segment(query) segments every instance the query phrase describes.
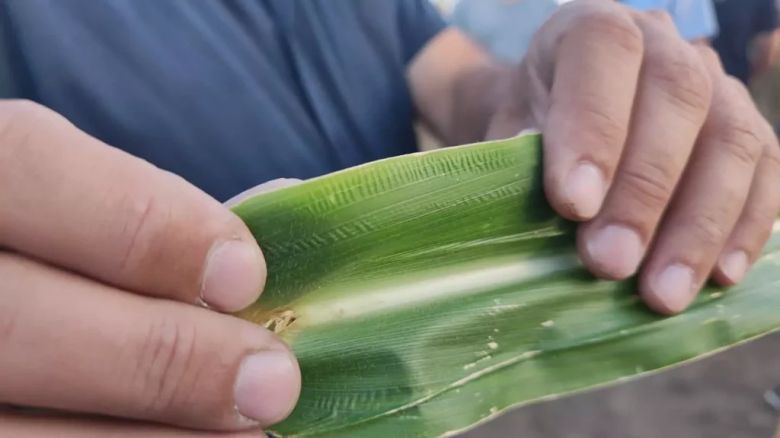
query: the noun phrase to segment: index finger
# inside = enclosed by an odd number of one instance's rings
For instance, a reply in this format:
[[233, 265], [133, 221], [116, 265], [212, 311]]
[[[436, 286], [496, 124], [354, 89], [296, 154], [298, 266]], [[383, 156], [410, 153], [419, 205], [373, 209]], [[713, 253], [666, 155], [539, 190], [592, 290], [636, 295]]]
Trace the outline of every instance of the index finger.
[[606, 2], [572, 2], [569, 11], [562, 10], [559, 27], [563, 33], [559, 38], [551, 38], [559, 42], [555, 51], [554, 78], [550, 93], [549, 110], [543, 124], [545, 189], [549, 202], [564, 217], [574, 220], [588, 220], [597, 214], [611, 183], [627, 137], [631, 112], [643, 56], [643, 40], [641, 31], [624, 7]]
[[240, 219], [207, 195], [178, 177], [99, 141], [80, 131], [60, 116], [38, 105], [26, 102], [0, 101], [0, 246], [61, 266], [107, 283], [138, 292], [192, 303], [203, 302], [224, 311], [237, 311], [257, 299], [265, 281], [265, 263], [255, 240]]

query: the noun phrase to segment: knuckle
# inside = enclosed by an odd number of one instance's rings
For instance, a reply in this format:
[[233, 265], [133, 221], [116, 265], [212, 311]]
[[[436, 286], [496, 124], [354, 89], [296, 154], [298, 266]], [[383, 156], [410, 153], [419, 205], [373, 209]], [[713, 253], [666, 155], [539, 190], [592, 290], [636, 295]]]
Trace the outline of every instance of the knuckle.
[[27, 164], [40, 159], [40, 155], [46, 156], [41, 151], [35, 150], [52, 145], [39, 142], [41, 132], [52, 128], [57, 129], [72, 126], [66, 119], [44, 106], [29, 100], [0, 100], [0, 188], [4, 186], [14, 186], [13, 181], [7, 181], [13, 179], [19, 172], [3, 172], [2, 169], [21, 169]]
[[50, 122], [56, 118], [56, 114], [52, 111], [44, 106], [29, 100], [12, 100], [8, 101], [0, 101], [0, 138], [6, 146], [6, 140], [15, 138], [19, 136], [26, 136], [42, 122]]
[[780, 148], [775, 140], [775, 142], [770, 144], [766, 149], [762, 159], [765, 160], [770, 169], [770, 171], [778, 181], [780, 185]]
[[725, 138], [730, 156], [737, 161], [752, 168], [756, 165], [761, 155], [762, 149], [760, 141], [752, 130], [748, 128], [742, 127], [740, 128], [735, 128], [729, 131]]
[[659, 47], [650, 53], [645, 66], [647, 77], [658, 85], [659, 89], [672, 103], [676, 107], [686, 112], [704, 113], [709, 106], [712, 96], [712, 82], [708, 73], [700, 60], [689, 54], [687, 50]]
[[647, 16], [657, 21], [661, 22], [665, 24], [673, 24], [674, 22], [672, 17], [666, 10], [660, 9], [654, 9], [656, 10], [651, 10], [644, 12]]
[[193, 372], [198, 368], [195, 358], [197, 332], [194, 324], [174, 320], [170, 318], [164, 317], [150, 323], [143, 340], [140, 369], [142, 369], [140, 386], [141, 390], [140, 396], [143, 412], [152, 417], [173, 411], [190, 396], [194, 386]]
[[152, 195], [126, 194], [120, 203], [124, 221], [118, 241], [118, 249], [121, 255], [118, 259], [119, 263], [119, 272], [131, 273], [137, 269], [150, 263], [157, 263], [159, 257], [154, 252], [154, 242], [165, 235], [167, 226], [166, 218], [170, 216], [165, 210], [164, 205]]
[[741, 81], [734, 77], [729, 75], [723, 75], [719, 84], [717, 97], [719, 105], [728, 106], [738, 106], [741, 111], [746, 117], [750, 115], [758, 115], [758, 112], [753, 103], [753, 99], [748, 89]]
[[4, 125], [12, 121], [24, 120], [31, 117], [37, 117], [38, 115], [50, 112], [47, 108], [33, 101], [24, 99], [17, 100], [0, 100], [0, 120]]
[[695, 49], [699, 54], [700, 58], [702, 59], [706, 67], [713, 73], [717, 72], [723, 75], [723, 70], [719, 55], [712, 47], [703, 45], [696, 45]]
[[744, 224], [742, 228], [756, 230], [761, 230], [767, 227], [771, 228], [777, 216], [777, 211], [774, 211], [770, 208], [766, 208], [762, 205], [749, 205], [743, 210], [739, 223]]
[[630, 198], [637, 202], [650, 211], [660, 211], [665, 207], [674, 188], [675, 183], [675, 179], [668, 167], [659, 162], [653, 161], [647, 161], [643, 164], [632, 166], [628, 166], [622, 173], [626, 189]]
[[643, 50], [643, 35], [641, 30], [630, 17], [617, 11], [607, 10], [594, 10], [588, 12], [579, 20], [574, 23], [570, 28], [571, 34], [576, 38], [580, 38], [588, 36], [593, 37], [599, 41], [607, 41], [611, 45], [616, 45], [621, 48], [630, 53], [641, 53]]
[[740, 80], [733, 76], [729, 75], [724, 75], [725, 86], [732, 91], [737, 94], [736, 99], [741, 99], [744, 101], [752, 101], [752, 98], [748, 89]]
[[36, 286], [34, 280], [43, 274], [38, 263], [29, 258], [11, 251], [3, 251], [0, 246], [0, 298], [0, 357], [14, 348], [13, 345], [20, 345], [19, 342], [25, 343], [29, 341], [24, 338], [30, 329], [30, 320], [36, 315], [34, 306], [43, 295], [38, 296], [42, 290]]
[[723, 224], [718, 220], [716, 215], [708, 214], [699, 214], [693, 221], [691, 229], [692, 237], [699, 247], [713, 248], [718, 247], [726, 240], [727, 233]]
[[0, 165], [12, 165], [17, 162], [16, 157], [25, 150], [30, 143], [30, 139], [36, 130], [36, 125], [39, 125], [42, 117], [48, 117], [49, 110], [34, 102], [26, 100], [16, 100], [0, 102]]
[[582, 119], [588, 128], [580, 131], [583, 136], [583, 143], [590, 145], [598, 145], [598, 147], [604, 148], [605, 152], [614, 151], [614, 146], [622, 146], [626, 139], [628, 129], [627, 125], [627, 121], [618, 120], [615, 115], [605, 111], [594, 102], [584, 104], [580, 108], [581, 121]]
[[725, 148], [730, 157], [751, 168], [755, 166], [762, 154], [764, 142], [760, 138], [757, 133], [754, 124], [745, 111], [735, 110], [729, 110], [727, 113], [723, 114], [714, 121], [714, 135], [717, 140], [717, 144]]

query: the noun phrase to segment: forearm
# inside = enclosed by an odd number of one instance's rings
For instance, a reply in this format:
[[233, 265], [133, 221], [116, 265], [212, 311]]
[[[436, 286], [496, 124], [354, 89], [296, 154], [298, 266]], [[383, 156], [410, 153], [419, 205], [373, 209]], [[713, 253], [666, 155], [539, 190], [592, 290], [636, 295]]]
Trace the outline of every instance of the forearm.
[[494, 60], [480, 48], [459, 31], [450, 28], [438, 36], [426, 47], [409, 68], [409, 79], [416, 108], [421, 119], [448, 145], [468, 143], [484, 139], [491, 119], [507, 90], [513, 69]]
[[448, 118], [447, 123], [443, 128], [443, 138], [450, 144], [461, 144], [484, 140], [490, 123], [510, 88], [511, 69], [505, 66], [496, 64], [485, 64], [463, 74], [450, 92], [452, 96], [452, 102], [448, 110]]

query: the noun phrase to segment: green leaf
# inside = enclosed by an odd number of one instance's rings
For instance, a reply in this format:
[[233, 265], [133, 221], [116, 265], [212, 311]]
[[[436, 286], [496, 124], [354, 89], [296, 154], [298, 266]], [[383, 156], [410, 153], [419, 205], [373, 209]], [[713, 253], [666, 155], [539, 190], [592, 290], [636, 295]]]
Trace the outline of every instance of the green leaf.
[[574, 227], [554, 214], [545, 202], [541, 184], [541, 149], [539, 136], [531, 135], [377, 161], [249, 199], [235, 208], [259, 241], [268, 261], [269, 281], [260, 301], [239, 316], [264, 324], [290, 343], [300, 360], [303, 376], [303, 393], [292, 416], [273, 430], [282, 436], [353, 437], [435, 437], [461, 431], [517, 405], [607, 383], [617, 382], [705, 355], [780, 327], [780, 221], [760, 261], [742, 284], [727, 291], [708, 287], [687, 313], [666, 319], [652, 313], [636, 298], [634, 283], [597, 281], [581, 267], [574, 251]]

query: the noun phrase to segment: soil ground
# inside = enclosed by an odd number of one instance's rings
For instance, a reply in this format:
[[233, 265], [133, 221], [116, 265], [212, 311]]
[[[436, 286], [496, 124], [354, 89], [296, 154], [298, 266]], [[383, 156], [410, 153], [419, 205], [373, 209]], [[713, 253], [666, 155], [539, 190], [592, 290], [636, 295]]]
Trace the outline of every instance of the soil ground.
[[780, 332], [704, 360], [633, 382], [590, 392], [550, 402], [536, 404], [515, 410], [459, 437], [464, 438], [500, 437], [550, 438], [772, 438], [778, 423], [778, 414], [763, 399], [764, 392], [780, 383]]

